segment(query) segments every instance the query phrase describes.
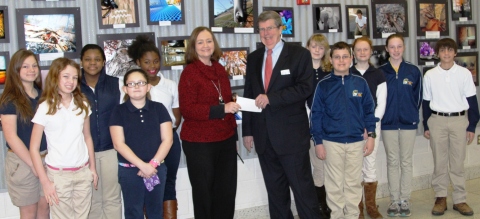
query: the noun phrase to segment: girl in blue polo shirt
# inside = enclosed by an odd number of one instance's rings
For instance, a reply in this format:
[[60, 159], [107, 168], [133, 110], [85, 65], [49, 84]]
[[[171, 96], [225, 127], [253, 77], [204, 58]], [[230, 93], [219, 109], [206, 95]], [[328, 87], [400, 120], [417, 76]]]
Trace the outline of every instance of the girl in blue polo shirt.
[[118, 158], [119, 166], [118, 175], [124, 201], [125, 219], [143, 218], [143, 208], [145, 205], [146, 215], [149, 218], [163, 218], [163, 201], [167, 168], [163, 163], [173, 143], [172, 124], [169, 114], [163, 104], [156, 102], [150, 100], [148, 91], [152, 89], [146, 72], [140, 69], [134, 69], [127, 72], [124, 77], [124, 85], [122, 89], [126, 94], [126, 102], [115, 107], [110, 120], [110, 130], [114, 146], [118, 153]]
[[[6, 82], [3, 94], [0, 98], [0, 113], [3, 130], [8, 149], [8, 152], [5, 159], [5, 173], [8, 190], [11, 200], [14, 205], [19, 207], [21, 218], [49, 218], [49, 208], [44, 196], [43, 192], [29, 153], [30, 139], [33, 125], [30, 121], [34, 114], [42, 91], [35, 85], [35, 79], [38, 78], [40, 72], [37, 60], [34, 53], [25, 49], [19, 49], [12, 57], [6, 72]], [[46, 144], [45, 137], [43, 137], [39, 147], [43, 157], [46, 152]]]

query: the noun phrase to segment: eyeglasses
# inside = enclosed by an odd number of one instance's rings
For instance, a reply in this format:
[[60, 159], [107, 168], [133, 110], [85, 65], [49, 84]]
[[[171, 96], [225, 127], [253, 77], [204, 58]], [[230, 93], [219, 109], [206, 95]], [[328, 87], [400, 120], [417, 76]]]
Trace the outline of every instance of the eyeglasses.
[[333, 56], [332, 59], [337, 60], [342, 60], [340, 59], [346, 60], [351, 58], [351, 56], [343, 55], [345, 56]]
[[278, 28], [279, 27], [271, 26], [270, 27], [262, 28], [258, 28], [258, 31], [261, 32], [269, 32], [274, 29]]
[[133, 88], [137, 86], [138, 85], [140, 87], [142, 87], [146, 85], [148, 83], [145, 81], [140, 81], [138, 82], [130, 82], [126, 83], [126, 86], [130, 88]]

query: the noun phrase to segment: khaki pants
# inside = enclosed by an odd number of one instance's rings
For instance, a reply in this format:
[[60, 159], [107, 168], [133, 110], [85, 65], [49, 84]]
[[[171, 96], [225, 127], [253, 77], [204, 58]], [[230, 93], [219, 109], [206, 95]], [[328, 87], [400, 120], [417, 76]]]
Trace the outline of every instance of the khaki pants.
[[377, 122], [375, 132], [377, 136], [376, 137], [374, 143], [374, 149], [372, 153], [370, 155], [363, 158], [363, 166], [362, 171], [363, 175], [362, 177], [363, 181], [368, 182], [376, 182], [377, 180], [376, 167], [376, 160], [377, 152], [381, 135], [380, 130], [380, 122]]
[[311, 147], [309, 151], [310, 160], [313, 167], [312, 176], [313, 176], [314, 184], [316, 187], [320, 187], [324, 186], [324, 161], [320, 159], [316, 156], [315, 146], [313, 142], [314, 141], [310, 141], [311, 145]]
[[362, 196], [361, 176], [362, 170], [363, 150], [365, 143], [364, 141], [357, 142], [348, 144], [332, 142], [324, 140], [323, 141], [326, 150], [325, 171], [325, 185], [327, 196], [327, 203], [330, 209], [332, 210], [331, 215], [332, 218], [353, 218], [357, 219], [359, 215], [359, 210], [358, 205]]
[[411, 183], [413, 176], [413, 171], [412, 158], [416, 135], [416, 130], [383, 130], [382, 133], [384, 145], [387, 157], [387, 175], [391, 201], [399, 202], [403, 200], [409, 200], [411, 193]]
[[98, 190], [93, 189], [92, 204], [89, 215], [89, 219], [115, 219], [122, 218], [122, 209], [121, 190], [118, 181], [118, 165], [117, 152], [113, 149], [103, 151], [101, 152], [95, 152], [96, 166], [96, 170], [99, 178], [98, 183]]
[[54, 204], [50, 206], [51, 219], [64, 219], [68, 218], [83, 219], [87, 219], [91, 205], [93, 177], [88, 165], [87, 165], [76, 171], [72, 171], [54, 170], [48, 167], [47, 168], [47, 175], [50, 181], [54, 183], [57, 195], [59, 199], [59, 204]]
[[430, 129], [430, 145], [432, 150], [434, 161], [434, 171], [432, 177], [432, 186], [436, 194], [436, 197], [446, 197], [450, 179], [453, 186], [453, 200], [454, 204], [466, 202], [465, 177], [464, 166], [464, 161], [466, 157], [466, 129], [469, 123], [466, 116], [460, 116], [446, 117], [432, 114], [432, 115], [427, 122]]

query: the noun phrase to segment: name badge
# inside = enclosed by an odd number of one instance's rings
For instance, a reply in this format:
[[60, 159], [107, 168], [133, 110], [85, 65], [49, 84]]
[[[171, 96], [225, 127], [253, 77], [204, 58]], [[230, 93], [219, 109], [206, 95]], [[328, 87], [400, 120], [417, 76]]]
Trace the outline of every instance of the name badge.
[[281, 70], [281, 75], [290, 75], [290, 70], [288, 69], [284, 69], [286, 70]]

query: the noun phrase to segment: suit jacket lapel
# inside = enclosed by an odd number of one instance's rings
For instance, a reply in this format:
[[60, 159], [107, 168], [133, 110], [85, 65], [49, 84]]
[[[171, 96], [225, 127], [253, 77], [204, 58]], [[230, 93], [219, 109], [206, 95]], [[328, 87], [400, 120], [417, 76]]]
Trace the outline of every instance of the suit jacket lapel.
[[265, 52], [261, 53], [259, 53], [264, 55], [259, 55], [258, 59], [257, 59], [255, 67], [256, 72], [260, 72], [261, 73], [256, 75], [256, 76], [261, 88], [261, 93], [265, 93], [264, 83], [262, 77], [263, 79], [264, 72], [262, 71], [264, 56], [266, 56]]

